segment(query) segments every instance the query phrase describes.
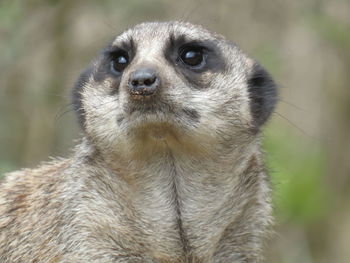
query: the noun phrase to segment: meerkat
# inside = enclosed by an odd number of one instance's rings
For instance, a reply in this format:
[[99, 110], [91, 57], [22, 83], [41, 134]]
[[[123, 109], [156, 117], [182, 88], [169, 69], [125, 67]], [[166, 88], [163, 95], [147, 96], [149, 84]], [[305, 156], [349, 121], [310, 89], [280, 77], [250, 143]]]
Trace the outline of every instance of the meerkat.
[[84, 136], [70, 158], [54, 160], [35, 169], [27, 169], [7, 174], [0, 187], [0, 263], [109, 263], [130, 262], [185, 263], [260, 262], [263, 241], [272, 221], [269, 178], [265, 169], [261, 145], [261, 129], [272, 113], [277, 100], [277, 89], [275, 83], [265, 69], [241, 51], [236, 44], [199, 26], [184, 22], [150, 22], [137, 25], [116, 37], [80, 76], [73, 90], [73, 102]]

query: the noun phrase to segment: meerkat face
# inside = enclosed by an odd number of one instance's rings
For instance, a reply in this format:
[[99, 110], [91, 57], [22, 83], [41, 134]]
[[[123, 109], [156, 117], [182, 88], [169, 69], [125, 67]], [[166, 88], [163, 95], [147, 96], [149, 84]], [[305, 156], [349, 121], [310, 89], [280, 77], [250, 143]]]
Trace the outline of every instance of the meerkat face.
[[101, 54], [81, 76], [74, 89], [74, 105], [79, 117], [80, 122], [87, 136], [102, 148], [111, 149], [120, 147], [125, 144], [131, 145], [137, 143], [138, 145], [163, 141], [176, 144], [197, 142], [232, 143], [243, 137], [248, 138], [255, 135], [268, 118], [273, 110], [277, 98], [275, 85], [266, 71], [253, 60], [247, 57], [236, 45], [220, 36], [210, 32], [199, 26], [180, 22], [168, 22], [164, 23], [143, 23], [119, 35]]

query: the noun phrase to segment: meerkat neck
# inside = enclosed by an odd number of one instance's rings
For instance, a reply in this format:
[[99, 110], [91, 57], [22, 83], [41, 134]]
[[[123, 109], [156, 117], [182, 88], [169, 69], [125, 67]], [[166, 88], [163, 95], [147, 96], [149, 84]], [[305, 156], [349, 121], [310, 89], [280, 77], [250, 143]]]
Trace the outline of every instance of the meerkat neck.
[[236, 147], [234, 145], [225, 149], [221, 147], [215, 150], [215, 146], [210, 148], [214, 151], [189, 151], [187, 147], [185, 152], [179, 147], [175, 149], [171, 148], [165, 143], [159, 143], [147, 149], [140, 147], [140, 150], [135, 152], [106, 152], [97, 148], [87, 140], [85, 138], [77, 150], [78, 155], [83, 155], [85, 160], [94, 160], [102, 167], [110, 169], [110, 171], [115, 171], [117, 176], [126, 175], [129, 177], [127, 181], [143, 178], [143, 176], [163, 176], [167, 173], [173, 173], [174, 169], [180, 173], [189, 176], [193, 173], [198, 173], [201, 171], [208, 176], [219, 174], [224, 174], [231, 176], [242, 173], [253, 156], [259, 160], [261, 159], [260, 138], [257, 138], [244, 145], [240, 144]]

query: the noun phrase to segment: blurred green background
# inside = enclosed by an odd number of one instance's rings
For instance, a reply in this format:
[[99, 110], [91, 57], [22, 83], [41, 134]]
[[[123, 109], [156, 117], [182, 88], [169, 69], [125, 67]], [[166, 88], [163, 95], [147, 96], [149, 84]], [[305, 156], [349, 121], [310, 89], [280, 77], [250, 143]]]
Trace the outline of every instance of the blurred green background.
[[244, 51], [256, 58], [271, 72], [280, 87], [280, 102], [271, 122], [267, 126], [264, 133], [268, 164], [273, 183], [276, 220], [276, 233], [266, 247], [266, 262], [277, 263], [345, 263], [350, 262], [350, 88], [350, 0], [314, 0], [294, 1], [272, 0], [169, 1], [157, 0], [82, 1], [2, 0], [0, 4], [0, 174], [23, 167], [35, 167], [41, 161], [49, 160], [49, 156], [68, 156], [73, 145], [80, 132], [70, 102], [70, 89], [80, 72], [106, 43], [126, 28], [143, 21], [158, 20], [184, 20], [203, 25], [238, 43]]

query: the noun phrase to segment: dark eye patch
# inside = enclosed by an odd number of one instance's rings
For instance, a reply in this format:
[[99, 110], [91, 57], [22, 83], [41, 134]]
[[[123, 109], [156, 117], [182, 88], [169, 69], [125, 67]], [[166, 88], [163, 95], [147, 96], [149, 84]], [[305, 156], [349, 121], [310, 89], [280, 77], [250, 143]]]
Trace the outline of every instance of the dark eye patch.
[[105, 64], [109, 63], [109, 70], [114, 74], [119, 77], [124, 70], [129, 64], [132, 60], [134, 56], [136, 51], [136, 47], [134, 42], [132, 38], [131, 38], [127, 41], [126, 41], [116, 44], [117, 45], [112, 44], [110, 45], [104, 50], [103, 55], [103, 59], [105, 63]]
[[[122, 72], [125, 68], [132, 60], [136, 51], [136, 47], [133, 40], [131, 38], [130, 40], [116, 44], [111, 44], [104, 49], [99, 57], [94, 64], [95, 69], [92, 75], [95, 82], [99, 83], [103, 81], [107, 78], [111, 78], [113, 80], [111, 84], [111, 96], [117, 93], [119, 89], [120, 79], [121, 81]], [[115, 71], [112, 70], [115, 69]]]
[[204, 73], [213, 73], [225, 70], [226, 66], [224, 58], [221, 53], [218, 43], [215, 39], [211, 40], [202, 40], [190, 39], [185, 35], [174, 36], [174, 34], [170, 34], [169, 38], [164, 50], [164, 55], [168, 62], [173, 66], [176, 71], [181, 76], [194, 87], [201, 89], [210, 86], [209, 83], [208, 74], [201, 74]]

